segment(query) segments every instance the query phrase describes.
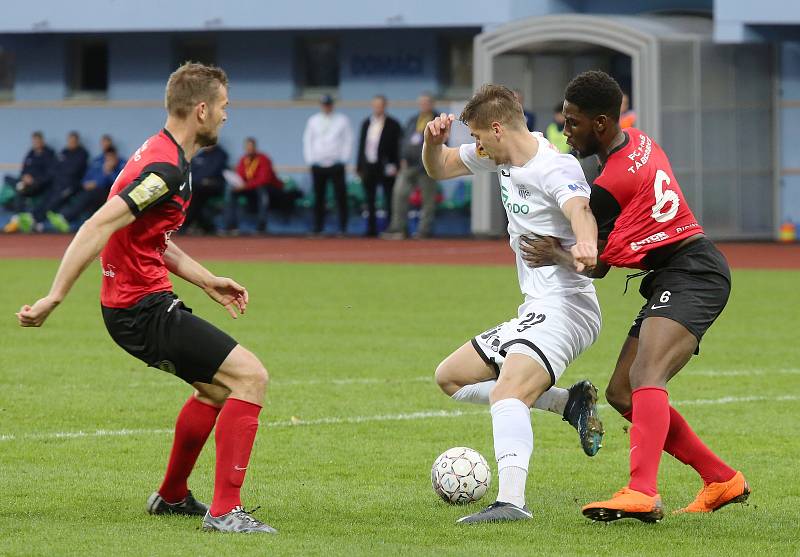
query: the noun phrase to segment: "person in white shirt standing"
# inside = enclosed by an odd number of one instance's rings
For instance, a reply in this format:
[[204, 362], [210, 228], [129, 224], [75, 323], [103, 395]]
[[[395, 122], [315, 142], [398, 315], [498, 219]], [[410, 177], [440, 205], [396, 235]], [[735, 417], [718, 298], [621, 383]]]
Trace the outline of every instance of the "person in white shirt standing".
[[[559, 413], [578, 430], [584, 452], [592, 457], [599, 450], [603, 431], [596, 409], [597, 391], [589, 381], [580, 381], [568, 389], [553, 386], [568, 365], [597, 339], [602, 317], [592, 281], [581, 273], [594, 267], [597, 261], [597, 226], [589, 206], [590, 189], [575, 157], [559, 153], [541, 134], [528, 132], [522, 107], [510, 89], [499, 85], [485, 85], [469, 100], [460, 117], [477, 142], [456, 148], [445, 147], [455, 115], [441, 114], [425, 127], [422, 156], [426, 172], [437, 181], [470, 174], [497, 172], [503, 201], [506, 210], [511, 247], [516, 255], [518, 279], [524, 300], [515, 317], [472, 338], [445, 359], [436, 369], [436, 380], [441, 389], [455, 400], [490, 404], [499, 481], [497, 501], [480, 512], [459, 519], [461, 523], [494, 522], [531, 519], [532, 515], [525, 504], [525, 488], [533, 444], [530, 407]], [[574, 268], [554, 266], [531, 268], [521, 258], [518, 245], [524, 235], [553, 236], [574, 256]]]
[[344, 235], [347, 229], [348, 216], [347, 197], [345, 177], [345, 164], [350, 160], [352, 152], [353, 134], [349, 119], [345, 115], [334, 112], [334, 101], [330, 95], [323, 95], [320, 101], [321, 111], [311, 116], [307, 122], [303, 137], [303, 149], [305, 162], [311, 167], [315, 200], [314, 211], [314, 234], [321, 234], [324, 228], [327, 184], [332, 180], [338, 210], [339, 234]]

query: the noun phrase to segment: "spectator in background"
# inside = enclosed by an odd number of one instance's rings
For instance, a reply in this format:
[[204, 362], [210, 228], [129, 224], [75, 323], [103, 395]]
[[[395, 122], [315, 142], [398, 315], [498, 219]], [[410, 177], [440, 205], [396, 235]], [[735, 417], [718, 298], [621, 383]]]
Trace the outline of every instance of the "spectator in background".
[[628, 94], [623, 93], [620, 111], [620, 116], [619, 123], [621, 128], [623, 129], [635, 126], [637, 117], [635, 112], [630, 107], [630, 102]]
[[41, 196], [30, 215], [19, 216], [29, 221], [26, 226], [32, 226], [35, 231], [42, 232], [44, 228], [44, 223], [48, 213], [56, 211], [67, 203], [81, 189], [81, 182], [87, 170], [88, 153], [81, 143], [78, 132], [73, 131], [68, 134], [65, 148], [60, 151], [57, 157], [52, 186]]
[[393, 187], [399, 166], [399, 152], [402, 129], [398, 121], [386, 114], [387, 98], [382, 95], [376, 95], [372, 100], [372, 115], [364, 120], [361, 127], [358, 154], [357, 170], [362, 181], [367, 201], [368, 218], [366, 235], [372, 237], [377, 236], [376, 201], [377, 188], [379, 184], [383, 187], [384, 197], [387, 207], [387, 221], [391, 221], [391, 208]]
[[547, 127], [545, 131], [545, 138], [562, 153], [570, 153], [571, 149], [567, 143], [567, 139], [563, 133], [565, 122], [565, 118], [563, 114], [563, 101], [556, 104], [553, 109], [553, 121]]
[[65, 210], [59, 213], [53, 211], [47, 212], [47, 217], [53, 228], [63, 233], [69, 232], [72, 224], [76, 224], [82, 215], [93, 213], [103, 205], [115, 180], [125, 165], [125, 161], [120, 159], [115, 147], [111, 146], [102, 154], [102, 159], [95, 158], [84, 176], [80, 190], [75, 194]]
[[92, 162], [98, 162], [104, 160], [106, 151], [112, 148], [116, 149], [113, 139], [109, 134], [103, 134], [100, 139], [100, 150], [98, 155], [94, 158]]
[[347, 196], [345, 177], [345, 163], [351, 159], [353, 134], [349, 120], [345, 115], [334, 112], [334, 101], [330, 95], [324, 95], [320, 101], [321, 111], [309, 118], [303, 136], [303, 150], [305, 162], [311, 167], [315, 200], [313, 234], [320, 234], [324, 227], [326, 207], [326, 191], [329, 180], [333, 182], [339, 220], [339, 232], [341, 236], [346, 233], [348, 217]]
[[225, 179], [222, 172], [227, 169], [229, 157], [227, 152], [218, 144], [214, 144], [199, 151], [191, 160], [192, 198], [188, 208], [183, 228], [191, 232], [197, 230], [208, 234], [216, 231], [213, 219], [206, 207], [211, 198], [225, 195]]
[[31, 199], [44, 193], [50, 189], [54, 178], [56, 165], [56, 157], [54, 152], [45, 142], [42, 132], [36, 130], [31, 137], [32, 146], [24, 160], [21, 175], [15, 186], [15, 196], [10, 202], [10, 209], [18, 213], [14, 215], [4, 228], [4, 232], [11, 233], [19, 231], [29, 232], [33, 224], [32, 217], [29, 213], [22, 214]]
[[418, 229], [415, 238], [430, 238], [436, 209], [437, 182], [429, 177], [422, 164], [423, 133], [426, 126], [435, 116], [432, 96], [424, 92], [418, 99], [419, 112], [408, 120], [404, 129], [401, 145], [401, 165], [393, 195], [392, 208], [392, 219], [388, 231], [381, 236], [387, 239], [401, 239], [407, 237], [407, 228], [409, 197], [414, 186], [419, 185], [422, 196], [422, 212]]
[[235, 236], [238, 232], [238, 214], [239, 198], [246, 197], [249, 206], [255, 209], [257, 216], [257, 232], [266, 232], [267, 209], [268, 200], [273, 203], [281, 193], [283, 184], [275, 175], [271, 161], [265, 154], [258, 151], [256, 140], [249, 136], [244, 143], [245, 152], [237, 164], [236, 173], [240, 179], [228, 184], [226, 199], [226, 206], [225, 229], [230, 234]]
[[525, 108], [524, 101], [524, 96], [520, 90], [517, 89], [513, 91], [516, 98], [522, 107], [528, 131], [535, 131], [535, 126], [536, 118], [535, 114], [529, 111]]

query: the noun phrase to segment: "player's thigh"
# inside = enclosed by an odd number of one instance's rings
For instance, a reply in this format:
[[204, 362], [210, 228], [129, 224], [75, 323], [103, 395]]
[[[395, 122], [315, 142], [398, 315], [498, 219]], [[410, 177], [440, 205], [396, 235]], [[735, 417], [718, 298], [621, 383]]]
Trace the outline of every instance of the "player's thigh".
[[504, 399], [513, 398], [523, 401], [529, 408], [552, 384], [552, 379], [550, 373], [539, 361], [525, 354], [514, 353], [507, 356], [504, 362], [501, 375], [490, 395], [491, 404]]
[[623, 344], [614, 370], [609, 380], [605, 393], [607, 402], [621, 414], [624, 414], [630, 410], [631, 406], [631, 399], [630, 370], [638, 350], [638, 337], [628, 336]]
[[464, 344], [442, 361], [437, 367], [435, 373], [436, 382], [445, 393], [451, 396], [463, 386], [496, 379], [500, 369], [484, 357], [474, 345], [472, 340]]
[[630, 370], [630, 381], [632, 390], [644, 386], [664, 386], [689, 360], [697, 347], [697, 338], [683, 325], [671, 319], [662, 317], [649, 317], [643, 321], [639, 337], [637, 353]]

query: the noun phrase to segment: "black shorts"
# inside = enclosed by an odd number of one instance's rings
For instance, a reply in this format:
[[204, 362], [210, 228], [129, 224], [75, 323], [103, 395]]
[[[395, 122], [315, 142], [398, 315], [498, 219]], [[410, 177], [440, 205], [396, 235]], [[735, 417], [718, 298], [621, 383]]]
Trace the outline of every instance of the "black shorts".
[[110, 308], [102, 306], [102, 313], [107, 330], [114, 341], [130, 354], [151, 366], [173, 374], [190, 384], [196, 382], [211, 383], [214, 375], [222, 363], [238, 343], [230, 336], [192, 313], [175, 294], [167, 291], [148, 295], [130, 308]]
[[726, 259], [711, 241], [704, 237], [679, 248], [657, 263], [655, 268], [645, 276], [639, 290], [640, 294], [647, 300], [635, 320], [628, 334], [638, 339], [642, 322], [649, 317], [664, 317], [680, 323], [696, 337], [699, 343], [704, 334], [724, 309], [729, 297], [731, 285], [730, 271]]

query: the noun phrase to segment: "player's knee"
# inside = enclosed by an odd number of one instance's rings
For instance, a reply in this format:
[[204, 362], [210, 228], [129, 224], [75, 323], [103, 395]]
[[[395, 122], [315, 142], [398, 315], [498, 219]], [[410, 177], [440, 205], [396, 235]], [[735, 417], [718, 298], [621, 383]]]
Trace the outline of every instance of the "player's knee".
[[442, 391], [449, 396], [452, 396], [461, 386], [456, 382], [451, 368], [445, 360], [438, 365], [435, 371], [435, 379], [437, 384]]
[[612, 386], [608, 386], [605, 392], [606, 399], [609, 405], [623, 415], [630, 411], [631, 407], [631, 403], [630, 392], [621, 390]]
[[236, 373], [236, 378], [239, 388], [254, 394], [262, 394], [266, 392], [269, 380], [269, 376], [267, 370], [258, 358], [250, 352], [246, 357], [241, 360]]

